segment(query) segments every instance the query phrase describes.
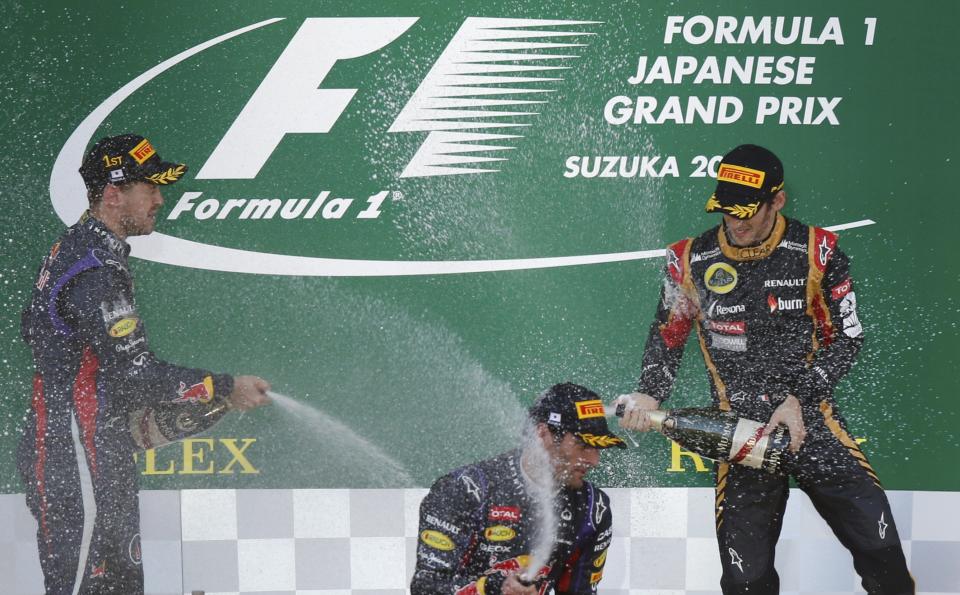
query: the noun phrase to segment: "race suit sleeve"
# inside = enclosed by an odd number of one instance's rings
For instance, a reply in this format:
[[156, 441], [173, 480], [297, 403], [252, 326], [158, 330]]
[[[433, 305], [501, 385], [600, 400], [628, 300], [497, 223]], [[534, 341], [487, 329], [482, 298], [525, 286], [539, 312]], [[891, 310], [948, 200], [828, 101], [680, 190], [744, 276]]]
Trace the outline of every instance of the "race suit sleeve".
[[830, 315], [820, 314], [817, 318], [819, 347], [804, 370], [798, 375], [794, 393], [801, 402], [814, 403], [829, 395], [841, 378], [849, 372], [863, 344], [863, 331], [856, 308], [856, 297], [850, 275], [848, 257], [836, 247], [827, 263], [820, 289], [820, 295], [814, 299]]
[[484, 482], [476, 473], [468, 470], [455, 472], [440, 478], [432, 487], [420, 506], [416, 565], [410, 588], [411, 595], [451, 595], [459, 591], [495, 595], [499, 594], [503, 578], [497, 575], [476, 577], [458, 577], [458, 568], [466, 565], [476, 540], [475, 533], [481, 521], [480, 516], [483, 496], [479, 487]]
[[158, 359], [150, 349], [143, 321], [136, 309], [129, 280], [124, 270], [105, 265], [84, 272], [70, 281], [61, 296], [56, 308], [77, 334], [85, 349], [90, 349], [98, 367], [99, 382], [108, 387], [111, 400], [110, 406], [130, 411], [139, 406], [161, 403], [190, 404], [224, 400], [233, 389], [233, 379], [230, 375], [214, 374], [206, 370], [176, 366]]
[[638, 391], [647, 394], [662, 402], [670, 396], [678, 369], [684, 352], [684, 348], [696, 314], [696, 308], [681, 287], [681, 284], [670, 269], [672, 265], [668, 265], [655, 316], [650, 328], [643, 355], [641, 372], [638, 384]]
[[590, 538], [579, 545], [565, 565], [565, 570], [556, 584], [555, 592], [559, 595], [595, 595], [602, 575], [612, 537], [612, 515], [607, 494], [597, 488], [597, 502], [590, 514], [600, 518], [596, 525], [596, 531]]

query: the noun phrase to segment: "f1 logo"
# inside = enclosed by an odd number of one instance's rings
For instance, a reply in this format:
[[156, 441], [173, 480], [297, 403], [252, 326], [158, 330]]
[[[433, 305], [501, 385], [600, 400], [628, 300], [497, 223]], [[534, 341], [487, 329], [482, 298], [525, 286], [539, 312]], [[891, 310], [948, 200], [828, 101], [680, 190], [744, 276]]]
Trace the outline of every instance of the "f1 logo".
[[419, 19], [415, 17], [400, 18], [312, 18], [306, 19], [197, 175], [198, 179], [253, 179], [287, 133], [328, 133], [358, 89], [322, 89], [318, 88], [337, 61], [360, 57], [385, 47], [409, 29]]
[[[567, 69], [563, 61], [578, 57], [560, 54], [553, 50], [583, 46], [572, 39], [593, 34], [553, 28], [595, 23], [584, 21], [483, 18], [467, 18], [395, 120], [388, 132], [428, 132], [427, 137], [400, 177], [414, 177], [499, 171], [485, 166], [507, 158], [471, 154], [495, 153], [516, 147], [478, 143], [519, 138], [517, 119], [536, 116], [538, 111], [511, 111], [547, 103], [545, 97], [552, 82], [563, 80], [557, 72]], [[196, 176], [200, 179], [254, 179], [287, 133], [328, 133], [359, 89], [326, 89], [318, 88], [337, 61], [360, 57], [385, 48], [418, 21], [417, 17], [375, 17], [367, 18], [307, 18]], [[497, 128], [509, 128], [511, 134], [484, 132]], [[537, 36], [557, 38], [548, 42], [530, 41]], [[523, 61], [522, 65], [504, 65], [504, 60]]]

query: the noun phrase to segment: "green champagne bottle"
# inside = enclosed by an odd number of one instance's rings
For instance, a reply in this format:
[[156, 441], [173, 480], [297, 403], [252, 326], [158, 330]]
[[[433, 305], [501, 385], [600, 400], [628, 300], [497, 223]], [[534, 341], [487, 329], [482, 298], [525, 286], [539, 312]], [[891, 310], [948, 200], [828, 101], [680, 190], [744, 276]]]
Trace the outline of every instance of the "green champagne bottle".
[[[774, 473], [781, 471], [783, 464], [789, 460], [790, 454], [787, 450], [790, 441], [788, 429], [780, 424], [770, 435], [762, 436], [766, 424], [742, 417], [731, 411], [723, 411], [713, 408], [681, 408], [669, 410], [654, 410], [647, 413], [654, 428], [686, 449], [697, 454], [720, 462], [740, 464]], [[616, 415], [623, 416], [623, 405], [616, 409]]]

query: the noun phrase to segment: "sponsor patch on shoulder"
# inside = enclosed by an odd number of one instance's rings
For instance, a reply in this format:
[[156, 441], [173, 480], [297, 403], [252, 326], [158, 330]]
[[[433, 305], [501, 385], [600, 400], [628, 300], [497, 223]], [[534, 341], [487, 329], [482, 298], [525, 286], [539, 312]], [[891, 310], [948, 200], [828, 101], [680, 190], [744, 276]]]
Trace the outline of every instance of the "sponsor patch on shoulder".
[[490, 541], [506, 541], [514, 539], [516, 536], [516, 531], [512, 528], [501, 525], [496, 525], [485, 528], [484, 537]]
[[509, 506], [494, 506], [489, 509], [488, 516], [488, 520], [492, 521], [507, 522], [520, 522], [521, 518], [521, 512], [519, 507]]
[[852, 282], [849, 277], [836, 286], [831, 289], [831, 296], [834, 301], [841, 299], [849, 293], [852, 287]]
[[455, 535], [460, 534], [460, 528], [453, 523], [444, 519], [439, 518], [429, 513], [425, 513], [423, 516], [424, 521], [441, 529]]
[[609, 550], [604, 550], [593, 562], [593, 566], [597, 568], [601, 568], [604, 564], [606, 560], [607, 556]]
[[121, 338], [126, 336], [133, 332], [137, 328], [138, 322], [138, 318], [132, 317], [124, 318], [112, 325], [108, 332], [109, 335], [114, 338]]
[[178, 397], [170, 401], [176, 403], [201, 403], [205, 404], [211, 401], [214, 396], [214, 388], [212, 376], [207, 375], [201, 382], [188, 386], [182, 381], [180, 382], [177, 391]]
[[431, 530], [426, 530], [420, 533], [420, 537], [421, 541], [428, 546], [441, 551], [449, 551], [454, 549], [454, 543], [449, 537], [439, 531]]

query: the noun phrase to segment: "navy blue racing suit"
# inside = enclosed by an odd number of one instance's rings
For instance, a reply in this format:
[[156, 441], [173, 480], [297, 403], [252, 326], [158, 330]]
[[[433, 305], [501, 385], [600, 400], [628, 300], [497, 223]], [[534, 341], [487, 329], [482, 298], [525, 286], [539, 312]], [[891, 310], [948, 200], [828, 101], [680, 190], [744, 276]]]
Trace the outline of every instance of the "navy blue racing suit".
[[[850, 370], [864, 340], [847, 256], [838, 248], [836, 234], [778, 215], [770, 237], [757, 246], [740, 247], [729, 244], [722, 225], [668, 246], [665, 281], [660, 303], [647, 340], [638, 389], [662, 402], [669, 397], [690, 330], [695, 329], [707, 370], [714, 406], [765, 423], [779, 406], [790, 393], [799, 399], [807, 437], [788, 470], [850, 553], [867, 593], [891, 595], [914, 592], [914, 583], [908, 571], [891, 510], [880, 480], [856, 441], [850, 436], [833, 395], [835, 385]], [[723, 570], [721, 585], [724, 593], [778, 594], [780, 580], [774, 567], [774, 556], [789, 492], [788, 474], [773, 474], [739, 465], [719, 464], [716, 477], [716, 528]]]
[[[503, 582], [509, 574], [518, 573], [532, 561], [530, 555], [538, 535], [535, 505], [528, 492], [519, 451], [514, 451], [452, 471], [438, 480], [421, 503], [416, 568], [410, 587], [411, 595], [500, 595]], [[612, 515], [607, 494], [587, 481], [578, 489], [564, 488], [559, 491], [554, 504], [558, 524], [553, 553], [535, 573], [541, 595], [551, 588], [558, 594], [596, 595], [612, 534]]]
[[35, 368], [32, 396], [17, 455], [17, 465], [25, 487], [27, 503], [38, 524], [38, 545], [47, 594], [73, 594], [78, 583], [80, 593], [119, 593], [125, 595], [143, 593], [139, 524], [138, 477], [133, 455], [136, 449], [129, 430], [131, 411], [160, 406], [189, 410], [223, 401], [233, 389], [233, 377], [164, 363], [151, 352], [143, 322], [137, 310], [127, 258], [130, 249], [99, 220], [87, 213], [58, 239], [41, 265], [29, 307], [23, 312], [21, 332], [32, 352]]

